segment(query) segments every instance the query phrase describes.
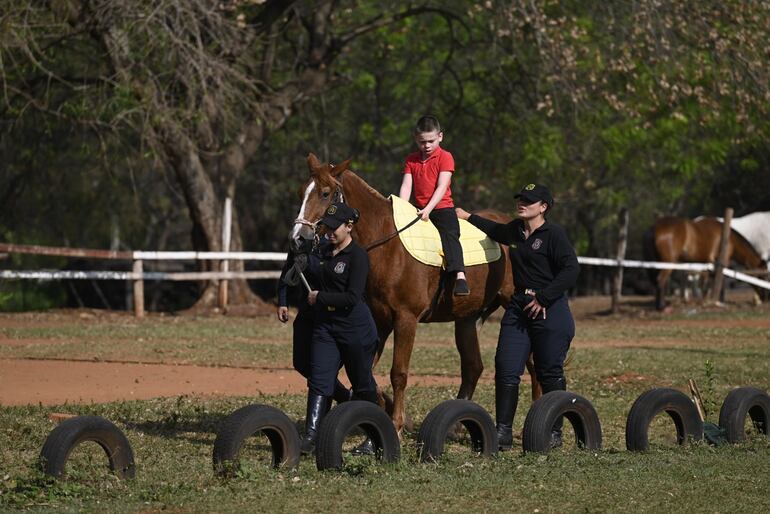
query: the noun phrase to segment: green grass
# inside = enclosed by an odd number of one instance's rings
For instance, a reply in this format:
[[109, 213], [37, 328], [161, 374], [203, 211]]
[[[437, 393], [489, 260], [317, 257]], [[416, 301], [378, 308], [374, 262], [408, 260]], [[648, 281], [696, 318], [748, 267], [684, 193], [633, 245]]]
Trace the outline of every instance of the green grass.
[[[298, 470], [273, 471], [264, 466], [266, 450], [249, 452], [241, 476], [227, 480], [214, 477], [211, 465], [212, 446], [218, 424], [231, 412], [247, 403], [266, 403], [281, 409], [296, 421], [304, 417], [304, 396], [288, 395], [210, 399], [185, 397], [91, 405], [0, 407], [0, 511], [93, 512], [245, 512], [364, 512], [488, 512], [505, 511], [528, 512], [602, 511], [625, 512], [770, 512], [770, 483], [766, 480], [770, 451], [770, 439], [755, 435], [744, 444], [713, 447], [703, 443], [680, 448], [659, 437], [650, 452], [639, 454], [625, 451], [625, 418], [636, 396], [652, 387], [669, 386], [684, 390], [689, 377], [697, 380], [709, 408], [709, 421], [717, 422], [719, 404], [731, 388], [746, 384], [770, 390], [770, 348], [767, 329], [744, 327], [729, 329], [709, 326], [707, 316], [701, 326], [639, 320], [579, 320], [577, 342], [568, 370], [569, 388], [590, 399], [603, 421], [603, 450], [590, 452], [570, 448], [545, 455], [522, 454], [520, 439], [515, 450], [490, 459], [479, 458], [462, 444], [448, 444], [446, 457], [437, 464], [417, 463], [414, 433], [405, 433], [400, 463], [383, 467], [367, 459], [349, 459], [343, 472], [316, 472], [314, 461], [304, 457]], [[62, 350], [104, 355], [122, 348], [120, 357], [141, 360], [163, 348], [162, 359], [180, 359], [214, 365], [238, 362], [242, 359], [254, 366], [289, 362], [291, 332], [265, 320], [218, 318], [172, 321], [155, 317], [138, 323], [124, 319], [111, 322], [0, 329], [5, 339], [43, 339], [32, 344], [0, 345], [0, 356], [50, 356]], [[121, 482], [107, 472], [101, 450], [83, 446], [73, 454], [67, 480], [51, 481], [37, 471], [36, 460], [46, 436], [55, 426], [47, 414], [61, 411], [104, 416], [123, 429], [132, 444], [137, 463], [137, 479]], [[460, 365], [448, 325], [421, 326], [413, 357], [412, 372], [456, 375]], [[432, 407], [456, 394], [453, 387], [408, 388], [408, 412], [418, 426]], [[492, 376], [497, 324], [493, 322], [482, 331], [482, 352], [487, 368], [484, 376]], [[474, 399], [491, 412], [495, 388], [486, 382], [479, 387]], [[530, 402], [524, 388], [514, 430], [520, 433]], [[663, 415], [654, 424], [661, 433], [672, 432], [673, 424]], [[601, 341], [621, 342], [623, 346], [600, 346]], [[388, 369], [390, 345], [380, 371]]]

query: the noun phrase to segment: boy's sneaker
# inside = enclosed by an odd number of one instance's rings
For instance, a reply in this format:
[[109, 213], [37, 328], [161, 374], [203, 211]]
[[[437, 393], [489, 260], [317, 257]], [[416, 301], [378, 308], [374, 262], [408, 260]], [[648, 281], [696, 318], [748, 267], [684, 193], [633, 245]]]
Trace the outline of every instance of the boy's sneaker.
[[470, 290], [467, 283], [466, 279], [456, 279], [453, 294], [456, 296], [466, 296], [470, 294]]

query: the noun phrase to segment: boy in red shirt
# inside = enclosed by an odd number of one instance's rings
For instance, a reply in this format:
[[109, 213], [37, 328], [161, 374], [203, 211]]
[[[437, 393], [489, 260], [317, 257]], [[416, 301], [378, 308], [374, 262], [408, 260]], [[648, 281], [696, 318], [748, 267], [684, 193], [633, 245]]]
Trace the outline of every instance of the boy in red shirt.
[[446, 262], [446, 272], [456, 273], [454, 295], [463, 296], [470, 294], [464, 271], [463, 254], [459, 239], [460, 235], [459, 224], [452, 199], [450, 186], [454, 167], [454, 160], [451, 153], [439, 147], [444, 135], [438, 121], [434, 116], [423, 116], [418, 121], [414, 129], [414, 138], [419, 150], [407, 156], [399, 196], [409, 202], [413, 187], [418, 213], [424, 221], [431, 220], [439, 231]]

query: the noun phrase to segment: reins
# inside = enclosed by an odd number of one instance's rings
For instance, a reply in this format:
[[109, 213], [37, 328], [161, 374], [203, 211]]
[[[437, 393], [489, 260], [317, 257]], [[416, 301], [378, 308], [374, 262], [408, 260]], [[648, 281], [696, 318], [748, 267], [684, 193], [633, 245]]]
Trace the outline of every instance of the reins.
[[368, 251], [392, 239], [402, 232], [406, 230], [412, 226], [422, 218], [419, 214], [417, 217], [405, 226], [392, 233], [365, 246], [364, 249]]

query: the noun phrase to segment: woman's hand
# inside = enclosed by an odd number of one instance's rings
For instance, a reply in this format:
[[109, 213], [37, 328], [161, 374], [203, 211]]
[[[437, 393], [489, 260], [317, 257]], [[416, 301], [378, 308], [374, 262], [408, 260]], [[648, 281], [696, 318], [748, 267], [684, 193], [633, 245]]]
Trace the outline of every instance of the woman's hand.
[[471, 214], [463, 209], [459, 207], [456, 207], [455, 210], [458, 219], [468, 220]]
[[307, 299], [310, 306], [315, 305], [317, 301], [317, 298], [319, 291], [315, 290], [308, 292], [308, 297]]
[[279, 321], [283, 323], [287, 322], [289, 318], [288, 311], [288, 307], [284, 306], [279, 306], [277, 310], [277, 316]]
[[420, 216], [422, 221], [428, 221], [431, 210], [426, 208], [421, 210], [420, 210], [416, 213]]
[[540, 305], [536, 298], [532, 298], [534, 299], [524, 307], [524, 312], [529, 311], [528, 316], [533, 319], [536, 319], [540, 312], [542, 311], [543, 319], [546, 319], [546, 308]]

